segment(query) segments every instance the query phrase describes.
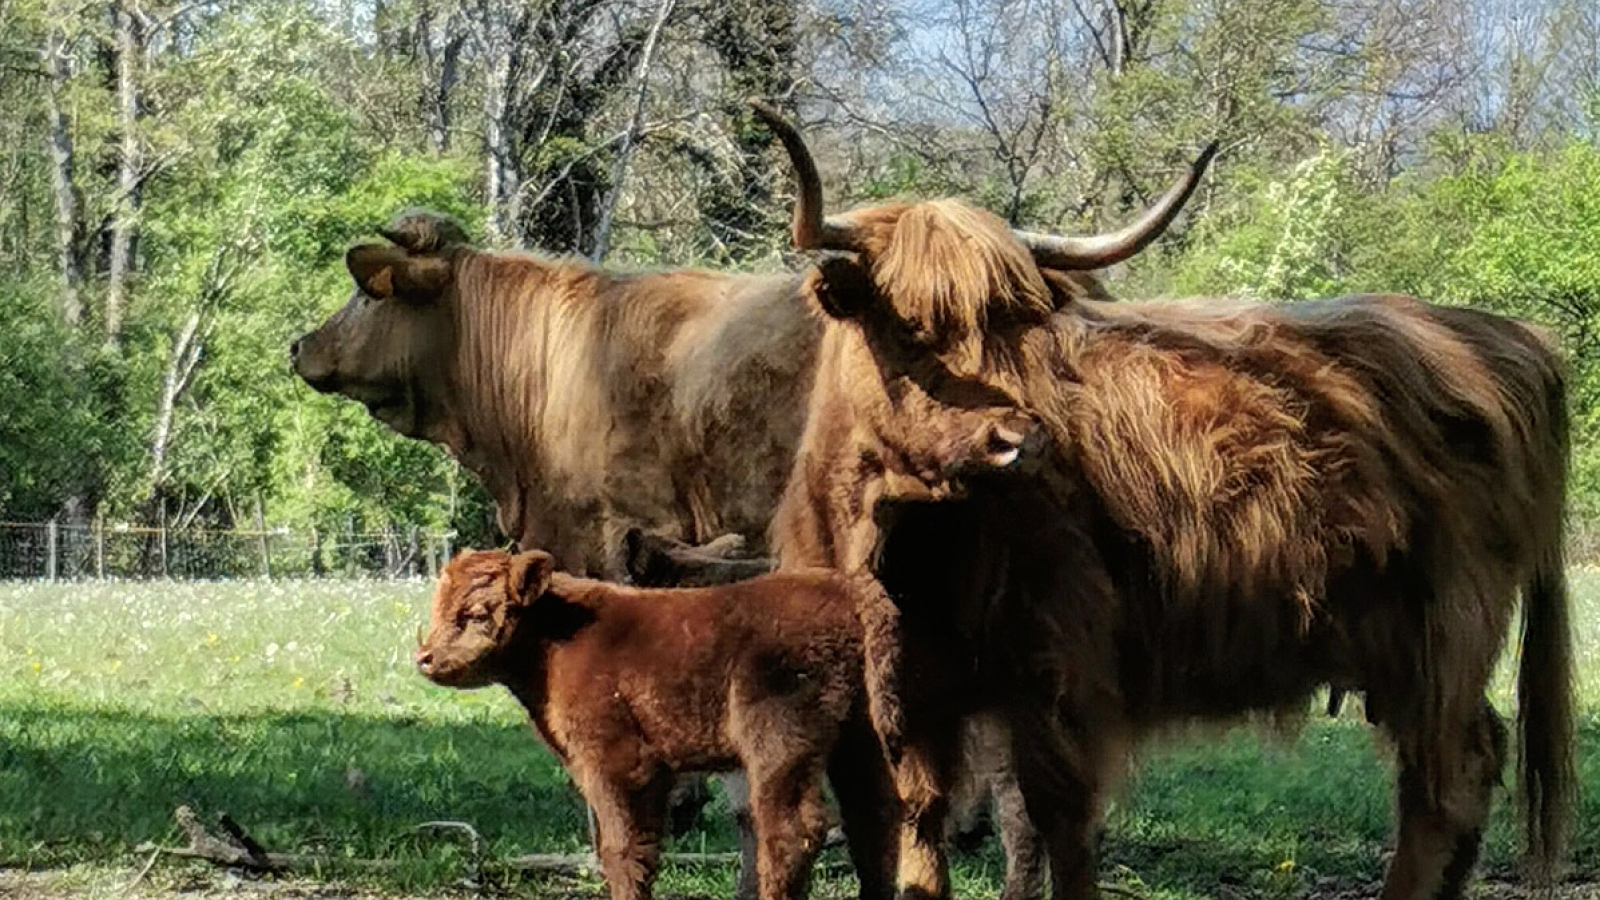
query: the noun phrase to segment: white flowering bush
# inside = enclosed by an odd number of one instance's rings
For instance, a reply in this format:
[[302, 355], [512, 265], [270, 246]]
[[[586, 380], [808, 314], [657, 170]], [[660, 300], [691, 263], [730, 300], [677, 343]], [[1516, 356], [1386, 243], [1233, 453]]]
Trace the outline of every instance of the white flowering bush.
[[1241, 174], [1241, 187], [1232, 199], [1218, 204], [1196, 227], [1196, 243], [1172, 275], [1172, 287], [1179, 294], [1219, 294], [1283, 300], [1329, 295], [1341, 291], [1342, 268], [1340, 247], [1342, 220], [1347, 211], [1345, 186], [1346, 152], [1336, 148], [1325, 148], [1294, 165], [1286, 175], [1268, 178], [1253, 185]]

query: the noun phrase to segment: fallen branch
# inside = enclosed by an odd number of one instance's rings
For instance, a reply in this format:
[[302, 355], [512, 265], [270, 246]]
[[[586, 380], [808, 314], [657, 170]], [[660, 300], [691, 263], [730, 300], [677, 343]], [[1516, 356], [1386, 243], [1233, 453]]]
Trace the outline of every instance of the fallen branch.
[[[259, 872], [285, 872], [347, 867], [369, 870], [391, 870], [399, 864], [397, 860], [269, 852], [252, 838], [225, 812], [218, 820], [226, 836], [211, 834], [189, 806], [179, 806], [173, 815], [188, 844], [183, 847], [166, 847], [144, 842], [134, 849], [138, 853], [151, 853], [151, 861], [161, 855], [207, 861], [217, 865]], [[598, 860], [592, 853], [562, 854], [530, 854], [486, 863], [482, 857], [483, 840], [475, 828], [466, 822], [436, 821], [416, 825], [414, 831], [452, 829], [468, 836], [470, 861], [475, 875], [487, 868], [578, 877], [599, 874]], [[662, 863], [685, 866], [713, 866], [738, 865], [741, 856], [735, 852], [718, 853], [663, 853]], [[823, 846], [832, 847], [843, 843], [842, 832], [831, 829]], [[848, 861], [824, 865], [824, 869], [849, 869]]]
[[[164, 847], [148, 843], [141, 843], [134, 852], [205, 860], [219, 865], [263, 872], [324, 867], [336, 860], [332, 857], [291, 854], [268, 853], [228, 817], [223, 817], [224, 830], [231, 832], [236, 842], [231, 842], [213, 835], [201, 824], [193, 810], [186, 806], [179, 806], [174, 813], [176, 824], [189, 843], [183, 847]], [[337, 862], [361, 868], [386, 869], [395, 867], [395, 861], [385, 860], [341, 859]]]

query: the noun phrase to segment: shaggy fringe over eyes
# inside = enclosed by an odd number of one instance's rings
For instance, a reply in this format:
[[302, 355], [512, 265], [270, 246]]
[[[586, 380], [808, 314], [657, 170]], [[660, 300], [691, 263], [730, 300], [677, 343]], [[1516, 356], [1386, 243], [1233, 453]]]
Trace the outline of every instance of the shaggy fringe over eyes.
[[1007, 314], [1023, 321], [1040, 321], [1053, 311], [1051, 294], [1028, 249], [1016, 240], [1008, 226], [995, 215], [951, 199], [911, 205], [897, 218], [891, 236], [872, 260], [873, 278], [881, 296], [889, 299], [899, 317], [942, 350], [955, 349], [967, 364], [977, 364], [986, 332], [995, 313]]

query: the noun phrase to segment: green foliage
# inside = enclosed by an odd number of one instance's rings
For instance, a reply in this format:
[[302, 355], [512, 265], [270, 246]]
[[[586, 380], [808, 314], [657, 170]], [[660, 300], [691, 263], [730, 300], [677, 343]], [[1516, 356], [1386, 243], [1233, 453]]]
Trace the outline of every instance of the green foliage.
[[[109, 223], [119, 207], [120, 128], [112, 23], [104, 11], [31, 1], [0, 6], [17, 65], [0, 67], [0, 96], [21, 98], [0, 111], [0, 293], [17, 299], [0, 310], [0, 514], [47, 517], [73, 497], [113, 518], [145, 518], [158, 494], [188, 513], [226, 523], [261, 500], [272, 523], [340, 528], [347, 519], [457, 527], [493, 539], [482, 488], [435, 448], [393, 436], [350, 402], [315, 395], [288, 373], [286, 346], [348, 298], [342, 252], [408, 205], [443, 210], [486, 239], [483, 51], [452, 16], [424, 17], [411, 4], [333, 7], [308, 1], [150, 6], [157, 32], [141, 65], [142, 208], [125, 325], [114, 347], [102, 347]], [[1554, 330], [1571, 360], [1576, 433], [1575, 498], [1581, 516], [1600, 516], [1600, 153], [1594, 141], [1594, 96], [1566, 97], [1578, 118], [1529, 140], [1505, 129], [1416, 126], [1391, 178], [1358, 137], [1342, 141], [1337, 125], [1368, 114], [1363, 91], [1404, 91], [1408, 83], [1357, 84], [1388, 73], [1380, 46], [1329, 55], [1352, 24], [1317, 0], [1165, 0], [1127, 6], [1125, 58], [1114, 66], [1087, 34], [995, 44], [994, 69], [974, 73], [999, 124], [973, 117], [955, 56], [941, 63], [943, 94], [914, 109], [916, 127], [875, 122], [891, 134], [846, 177], [830, 204], [959, 195], [1035, 228], [1079, 231], [1127, 221], [1209, 139], [1225, 148], [1179, 230], [1127, 264], [1122, 297], [1220, 292], [1280, 300], [1358, 290], [1402, 291], [1527, 317]], [[748, 78], [843, 78], [837, 47], [809, 63], [785, 42], [776, 68], [753, 56], [734, 66], [695, 29], [671, 25], [660, 58], [704, 68], [703, 79], [653, 79], [646, 124], [618, 213], [613, 256], [637, 262], [765, 267], [787, 246], [785, 216], [755, 158], [780, 159], [741, 105]], [[560, 79], [523, 83], [515, 146], [522, 199], [546, 198], [503, 227], [581, 248], [608, 179], [611, 142], [633, 96], [624, 56], [580, 60], [588, 39], [569, 41], [573, 70], [599, 66], [576, 97]], [[62, 38], [71, 69], [58, 98], [73, 142], [87, 321], [76, 330], [61, 323], [46, 74], [31, 66], [50, 34]], [[449, 29], [461, 39], [446, 152], [436, 152], [428, 106]], [[191, 320], [200, 353], [170, 410], [163, 403]], [[720, 136], [685, 110], [721, 110]], [[1021, 46], [1047, 50], [1048, 66], [1029, 67]], [[165, 421], [170, 441], [158, 468], [153, 445]], [[874, 87], [903, 73], [860, 73]], [[751, 158], [733, 166], [724, 144]]]
[[0, 423], [0, 520], [39, 520], [55, 516], [68, 497], [101, 479], [103, 460], [117, 457], [117, 437], [103, 415], [103, 399], [95, 389], [111, 378], [110, 363], [60, 322], [42, 285], [0, 279], [0, 396], [4, 405]]

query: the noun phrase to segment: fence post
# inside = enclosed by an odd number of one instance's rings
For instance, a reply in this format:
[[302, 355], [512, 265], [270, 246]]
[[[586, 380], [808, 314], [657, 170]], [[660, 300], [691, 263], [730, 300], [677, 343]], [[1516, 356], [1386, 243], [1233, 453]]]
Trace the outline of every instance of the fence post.
[[262, 573], [265, 580], [271, 580], [272, 576], [268, 540], [264, 518], [263, 504], [259, 492], [256, 497], [255, 514], [261, 560]]
[[358, 563], [355, 557], [355, 538], [353, 516], [348, 514], [345, 518], [345, 545], [346, 575], [352, 578], [355, 574]]
[[312, 545], [311, 558], [311, 569], [313, 576], [320, 578], [325, 575], [322, 554], [322, 542], [318, 528], [314, 524], [311, 528], [311, 541]]
[[383, 543], [385, 572], [385, 578], [395, 577], [398, 573], [398, 540], [395, 533], [393, 522], [385, 523]]
[[427, 574], [430, 580], [437, 580], [439, 562], [436, 556], [436, 546], [434, 533], [430, 531], [424, 534], [425, 543]]
[[406, 567], [408, 575], [415, 574], [420, 575], [424, 569], [420, 557], [418, 534], [418, 527], [411, 524], [408, 529], [408, 540], [409, 546], [407, 563]]
[[103, 516], [97, 516], [94, 522], [95, 556], [96, 579], [101, 581], [105, 579], [104, 557], [105, 545]]
[[167, 521], [164, 497], [158, 507], [158, 539], [160, 570], [161, 578], [169, 578], [168, 559], [168, 546]]
[[52, 518], [46, 524], [46, 547], [47, 551], [46, 566], [46, 580], [53, 582], [57, 580], [58, 570], [58, 527], [56, 519]]

